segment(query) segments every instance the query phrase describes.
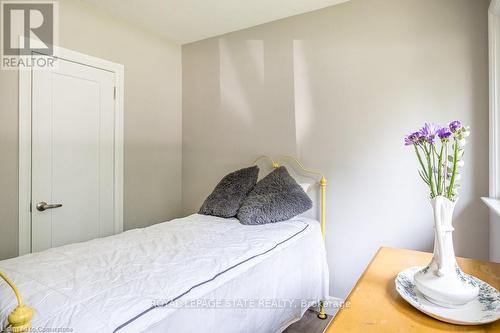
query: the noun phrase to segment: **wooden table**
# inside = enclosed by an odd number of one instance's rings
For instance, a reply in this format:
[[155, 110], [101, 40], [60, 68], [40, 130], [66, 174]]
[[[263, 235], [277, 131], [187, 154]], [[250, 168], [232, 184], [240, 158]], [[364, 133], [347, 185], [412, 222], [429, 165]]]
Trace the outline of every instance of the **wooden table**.
[[[416, 332], [500, 332], [500, 321], [486, 325], [476, 326], [462, 326], [445, 323], [432, 318], [415, 309], [396, 293], [394, 279], [400, 271], [411, 266], [426, 265], [430, 260], [433, 254], [401, 249], [386, 248], [382, 247], [377, 253], [363, 274], [358, 281], [346, 300], [347, 306], [340, 310], [326, 330], [327, 333], [383, 332], [388, 333], [399, 332], [403, 333]], [[474, 275], [498, 289], [500, 285], [500, 264], [462, 258], [458, 258], [458, 263], [465, 272]]]

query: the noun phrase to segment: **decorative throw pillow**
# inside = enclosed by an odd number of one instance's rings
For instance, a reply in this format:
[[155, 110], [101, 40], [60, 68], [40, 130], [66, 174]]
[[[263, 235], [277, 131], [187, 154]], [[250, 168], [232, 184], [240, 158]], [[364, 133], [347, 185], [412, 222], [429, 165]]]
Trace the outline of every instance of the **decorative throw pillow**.
[[285, 167], [281, 166], [259, 181], [243, 202], [238, 212], [237, 217], [242, 224], [262, 224], [283, 221], [287, 220], [308, 210], [312, 207], [312, 201], [302, 188], [290, 175]]
[[227, 175], [219, 182], [211, 194], [207, 197], [199, 211], [199, 214], [210, 215], [227, 218], [236, 216], [242, 202], [247, 195], [253, 188], [257, 182], [259, 169], [257, 166], [250, 167], [238, 170]]

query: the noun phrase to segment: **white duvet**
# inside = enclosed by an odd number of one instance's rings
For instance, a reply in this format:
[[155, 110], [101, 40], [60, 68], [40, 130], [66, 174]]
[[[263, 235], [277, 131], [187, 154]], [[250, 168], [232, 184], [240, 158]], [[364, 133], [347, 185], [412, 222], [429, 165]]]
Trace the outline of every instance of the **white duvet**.
[[[26, 303], [36, 311], [33, 320], [33, 328], [70, 328], [74, 332], [139, 332], [165, 319], [176, 310], [174, 303], [183, 299], [195, 299], [209, 293], [230, 280], [241, 275], [268, 257], [292, 244], [309, 233], [318, 230], [317, 222], [301, 217], [285, 222], [255, 226], [244, 226], [235, 219], [225, 219], [195, 214], [184, 218], [170, 221], [142, 229], [131, 230], [114, 236], [61, 247], [0, 262], [0, 269], [13, 279], [20, 289]], [[0, 316], [5, 327], [7, 314], [15, 305], [15, 299], [10, 288], [0, 284]]]

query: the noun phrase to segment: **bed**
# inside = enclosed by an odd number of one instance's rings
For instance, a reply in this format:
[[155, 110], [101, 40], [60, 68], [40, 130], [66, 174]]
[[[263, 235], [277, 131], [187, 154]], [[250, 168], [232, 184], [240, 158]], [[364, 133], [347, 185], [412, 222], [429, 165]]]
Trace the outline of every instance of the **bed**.
[[[130, 230], [118, 235], [65, 246], [0, 262], [0, 270], [10, 277], [22, 292], [24, 300], [34, 311], [31, 327], [76, 332], [234, 332], [280, 332], [299, 318], [312, 305], [328, 297], [328, 270], [321, 223], [310, 217], [298, 216], [288, 221], [256, 226], [241, 225], [237, 219], [194, 214], [187, 217], [157, 224], [147, 228]], [[0, 316], [3, 328], [7, 326], [7, 317], [17, 303], [8, 285], [0, 283]]]

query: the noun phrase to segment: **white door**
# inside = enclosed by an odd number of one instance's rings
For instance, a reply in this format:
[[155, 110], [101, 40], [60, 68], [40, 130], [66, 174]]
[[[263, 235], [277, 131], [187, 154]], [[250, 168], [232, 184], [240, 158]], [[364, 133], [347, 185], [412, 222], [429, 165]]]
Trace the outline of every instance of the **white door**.
[[114, 99], [115, 73], [71, 61], [59, 59], [57, 69], [49, 70], [34, 70], [32, 75], [32, 155], [31, 228], [32, 252], [40, 251], [48, 248], [114, 234]]

